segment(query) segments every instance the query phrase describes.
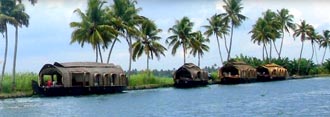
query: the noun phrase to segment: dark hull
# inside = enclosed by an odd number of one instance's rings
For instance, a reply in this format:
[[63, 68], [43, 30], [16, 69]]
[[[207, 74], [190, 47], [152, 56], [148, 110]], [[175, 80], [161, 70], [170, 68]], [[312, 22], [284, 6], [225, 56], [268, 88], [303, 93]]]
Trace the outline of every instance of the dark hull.
[[221, 79], [220, 84], [234, 84], [247, 83], [256, 82], [256, 78], [237, 78], [225, 77]]
[[189, 88], [194, 87], [205, 86], [209, 83], [206, 81], [200, 81], [186, 80], [178, 80], [180, 81], [175, 81], [174, 86], [174, 87], [181, 88]]
[[270, 77], [258, 76], [257, 79], [257, 81], [265, 82], [270, 81], [285, 80], [286, 80], [286, 77]]
[[126, 89], [126, 86], [109, 86], [91, 87], [41, 87], [34, 85], [33, 88], [34, 94], [38, 94], [44, 96], [73, 96], [80, 95], [97, 94], [102, 94], [113, 93], [117, 93], [121, 92]]

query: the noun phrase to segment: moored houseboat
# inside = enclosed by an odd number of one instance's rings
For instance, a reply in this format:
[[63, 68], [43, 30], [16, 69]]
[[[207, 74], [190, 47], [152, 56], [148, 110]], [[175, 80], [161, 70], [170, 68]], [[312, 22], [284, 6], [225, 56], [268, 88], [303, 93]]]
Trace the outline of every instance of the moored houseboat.
[[257, 69], [257, 80], [260, 81], [264, 81], [281, 80], [285, 80], [288, 74], [288, 70], [283, 67], [279, 65], [272, 63], [271, 64], [267, 64], [262, 66], [258, 66], [256, 69]]
[[55, 62], [54, 64], [45, 64], [40, 71], [38, 81], [32, 81], [33, 89], [35, 94], [39, 94], [47, 96], [72, 95], [100, 94], [121, 92], [125, 89], [128, 84], [128, 81], [121, 67], [113, 64], [106, 64], [91, 62], [81, 62], [59, 63]]
[[249, 65], [244, 62], [229, 62], [219, 69], [218, 76], [220, 77], [221, 81], [220, 83], [223, 84], [235, 84], [248, 82], [252, 82], [256, 81], [256, 69], [253, 67]]
[[204, 86], [208, 84], [209, 77], [208, 76], [208, 72], [205, 71], [201, 69], [197, 66], [192, 63], [185, 63], [184, 65], [179, 68], [175, 71], [173, 76], [174, 84], [175, 87], [189, 87], [200, 86]]

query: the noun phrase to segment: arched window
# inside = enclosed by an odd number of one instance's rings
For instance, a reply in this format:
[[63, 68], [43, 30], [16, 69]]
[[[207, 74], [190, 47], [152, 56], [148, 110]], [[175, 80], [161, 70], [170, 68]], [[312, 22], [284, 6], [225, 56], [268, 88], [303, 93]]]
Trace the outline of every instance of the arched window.
[[99, 86], [100, 84], [101, 75], [97, 73], [95, 73], [94, 76], [94, 86]]

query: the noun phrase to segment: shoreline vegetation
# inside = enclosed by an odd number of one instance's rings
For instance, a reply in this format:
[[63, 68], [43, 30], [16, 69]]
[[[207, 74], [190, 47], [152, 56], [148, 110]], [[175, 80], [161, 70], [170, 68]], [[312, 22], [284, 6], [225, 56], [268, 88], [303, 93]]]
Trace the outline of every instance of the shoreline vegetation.
[[[288, 80], [293, 79], [303, 79], [317, 77], [323, 77], [330, 76], [330, 59], [325, 60], [324, 64], [316, 64], [304, 58], [301, 59], [300, 72], [297, 71], [298, 60], [289, 60], [288, 58], [284, 58], [268, 60], [262, 60], [255, 57], [251, 57], [240, 55], [230, 61], [243, 61], [252, 66], [255, 67], [265, 64], [269, 62], [274, 63], [280, 65], [284, 67], [288, 70], [290, 76], [287, 77]], [[175, 71], [161, 70], [162, 71], [155, 70], [157, 71], [135, 71], [129, 79], [129, 84], [125, 90], [135, 90], [150, 89], [168, 87], [173, 87], [174, 82], [170, 74]], [[0, 99], [11, 98], [24, 97], [28, 97], [33, 96], [32, 81], [33, 80], [37, 81], [38, 77], [38, 73], [26, 72], [24, 73], [16, 73], [16, 80], [15, 78], [16, 85], [16, 89], [12, 92], [12, 80], [10, 74], [5, 74], [2, 84], [2, 90], [0, 93]], [[211, 80], [210, 78], [209, 84], [219, 84], [220, 80], [218, 76], [218, 69], [213, 66], [211, 68], [205, 67], [204, 70], [207, 70], [210, 74]]]

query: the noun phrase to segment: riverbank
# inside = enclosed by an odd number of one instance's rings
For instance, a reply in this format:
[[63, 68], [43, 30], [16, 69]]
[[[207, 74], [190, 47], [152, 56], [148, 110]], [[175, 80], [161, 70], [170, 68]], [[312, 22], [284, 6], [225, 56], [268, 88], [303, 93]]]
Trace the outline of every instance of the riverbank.
[[[153, 89], [160, 88], [173, 87], [173, 80], [170, 78], [155, 78], [154, 76], [150, 78], [144, 77], [140, 77], [142, 76], [146, 76], [142, 74], [139, 75], [132, 75], [132, 78], [129, 80], [131, 84], [128, 86], [127, 86], [126, 90], [136, 90]], [[17, 98], [25, 97], [29, 97], [33, 96], [33, 94], [32, 90], [30, 91], [28, 91], [24, 92], [20, 91], [12, 93], [0, 93], [0, 99]], [[330, 77], [330, 74], [318, 74], [320, 75], [315, 75], [297, 76], [291, 76], [286, 79], [288, 80], [293, 80], [304, 79], [322, 77]], [[215, 81], [210, 81], [209, 84], [219, 84], [220, 81], [218, 80], [213, 80]]]

